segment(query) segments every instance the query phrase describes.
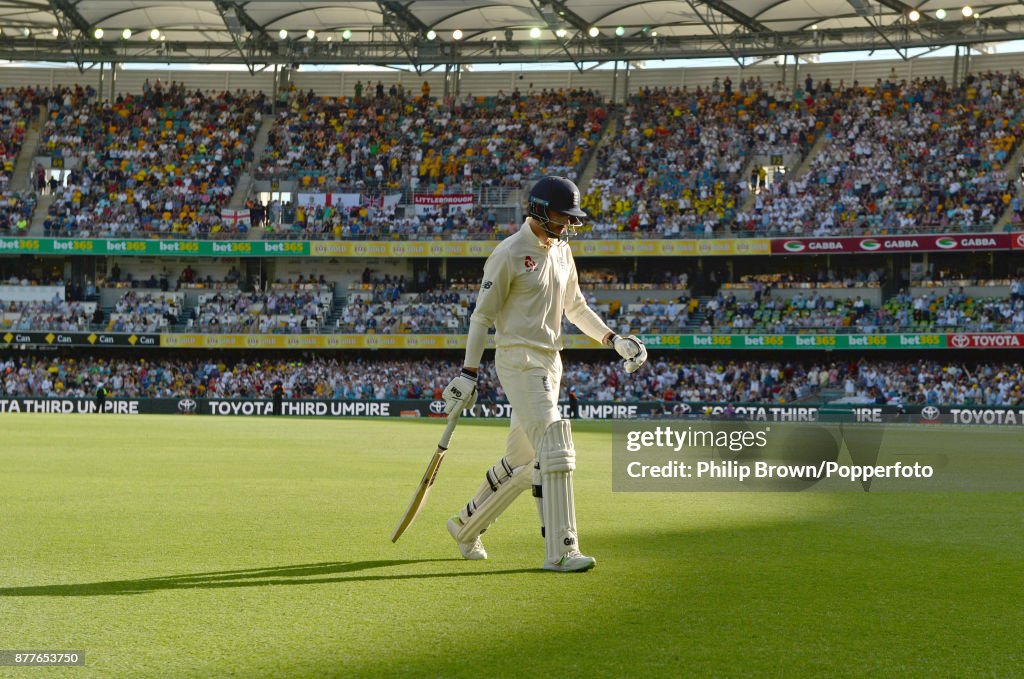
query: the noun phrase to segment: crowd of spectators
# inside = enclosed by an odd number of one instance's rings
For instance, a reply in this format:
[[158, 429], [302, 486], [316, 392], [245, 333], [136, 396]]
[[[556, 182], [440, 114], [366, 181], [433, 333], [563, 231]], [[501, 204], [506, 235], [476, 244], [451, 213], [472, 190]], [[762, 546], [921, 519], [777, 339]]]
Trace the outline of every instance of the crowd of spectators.
[[[905, 290], [875, 306], [859, 294], [853, 298], [839, 298], [819, 289], [798, 292], [787, 298], [771, 294], [771, 288], [756, 291], [754, 299], [737, 299], [736, 294], [725, 289], [699, 307], [699, 333], [752, 331], [774, 333], [829, 332], [923, 332], [948, 330], [990, 332], [1024, 332], [1024, 282], [1017, 280], [1011, 285], [1008, 295], [976, 297], [965, 294], [963, 287], [949, 290], [945, 295], [939, 288], [915, 296]], [[641, 314], [641, 332], [668, 332], [672, 329], [656, 322], [649, 314]]]
[[[628, 97], [612, 135], [598, 152], [597, 171], [582, 202], [593, 219], [581, 237], [877, 234], [992, 228], [1006, 211], [1020, 224], [1023, 198], [1006, 168], [1024, 128], [1021, 73], [981, 72], [954, 86], [942, 78], [881, 79], [869, 84], [806, 80], [796, 87], [749, 78], [726, 78], [698, 88], [645, 88]], [[0, 92], [0, 232], [25, 230], [31, 222], [34, 200], [6, 190], [28, 121], [46, 106], [39, 151], [67, 168], [62, 186], [37, 167], [42, 191], [53, 185], [55, 196], [43, 225], [45, 236], [235, 238], [249, 231], [245, 222], [221, 217], [242, 171], [254, 157], [251, 146], [268, 102], [262, 92], [194, 92], [177, 83], [147, 82], [142, 93], [99, 103], [92, 88], [7, 88]], [[413, 95], [403, 87], [371, 88], [353, 97], [326, 97], [296, 90], [283, 97], [260, 162], [250, 169], [257, 178], [295, 178], [298, 194], [346, 189], [379, 196], [426, 191], [467, 192], [486, 188], [519, 189], [542, 174], [578, 175], [598, 143], [610, 112], [600, 95], [586, 89], [544, 90], [455, 99]], [[485, 209], [411, 216], [393, 206], [315, 206], [250, 202], [250, 210], [269, 238], [347, 239], [502, 238], [510, 228]], [[789, 171], [801, 165], [818, 139], [822, 142], [802, 172], [779, 173], [766, 187], [744, 175], [770, 157], [782, 157]]]
[[[582, 290], [674, 290], [683, 291], [688, 290], [690, 277], [688, 273], [654, 268], [631, 269], [627, 271], [616, 270], [610, 267], [592, 268], [589, 263], [584, 269], [577, 262], [579, 283]], [[481, 272], [478, 268], [468, 271], [461, 271], [450, 276], [447, 283], [448, 289], [460, 291], [476, 291], [481, 283]]]
[[92, 324], [102, 322], [102, 315], [97, 316], [97, 306], [96, 302], [66, 301], [64, 296], [58, 295], [49, 301], [12, 301], [0, 302], [0, 329], [7, 331], [29, 331], [38, 330], [67, 331], [82, 331], [89, 330]]
[[395, 205], [338, 207], [325, 205], [311, 206], [298, 206], [273, 200], [267, 206], [250, 201], [252, 214], [256, 215], [252, 221], [253, 228], [260, 228], [264, 239], [344, 240], [486, 240], [502, 238], [514, 232], [510, 225], [499, 224], [494, 211], [479, 207], [469, 210], [429, 210], [410, 216], [399, 216]]
[[429, 290], [419, 293], [405, 293], [404, 281], [397, 281], [373, 285], [371, 289], [358, 291], [348, 296], [337, 321], [337, 332], [363, 334], [448, 333], [465, 332], [468, 327], [469, 316], [476, 299], [476, 292], [459, 292], [455, 290]]
[[193, 332], [222, 333], [294, 334], [319, 331], [329, 314], [333, 303], [333, 288], [329, 285], [312, 285], [296, 288], [272, 285], [270, 290], [245, 292], [223, 290], [200, 296], [193, 318], [189, 320], [188, 329]]
[[1011, 276], [1001, 276], [992, 274], [985, 270], [973, 270], [969, 267], [932, 267], [932, 271], [922, 276], [918, 275], [913, 276], [911, 282], [914, 286], [929, 287], [947, 287], [970, 286], [990, 287], [1001, 286], [1014, 286], [1021, 279], [1015, 279]]
[[861, 326], [863, 316], [871, 312], [871, 303], [859, 296], [854, 299], [835, 298], [831, 295], [824, 295], [816, 291], [806, 295], [799, 292], [791, 298], [773, 297], [768, 289], [759, 299], [739, 300], [734, 293], [723, 292], [706, 302], [700, 309], [703, 315], [699, 329], [700, 333], [753, 330], [774, 333], [789, 333], [807, 331], [839, 332], [850, 329], [868, 331]]
[[37, 201], [35, 193], [28, 191], [15, 191], [10, 188], [17, 160], [29, 127], [44, 110], [48, 112], [68, 101], [73, 101], [76, 96], [86, 96], [92, 89], [56, 87], [7, 87], [0, 90], [0, 235], [25, 236], [31, 224]]
[[1009, 213], [1006, 228], [1014, 230], [1021, 230], [1024, 226], [1024, 187], [1018, 186], [1016, 192], [1011, 193], [1008, 205], [1009, 209]]
[[[361, 285], [351, 288], [338, 318], [337, 331], [344, 333], [402, 334], [407, 333], [465, 333], [475, 305], [479, 284], [453, 282], [447, 286], [418, 293], [403, 293], [404, 287], [396, 283], [391, 284]], [[685, 295], [663, 300], [644, 300], [624, 306], [617, 300], [601, 301], [594, 292], [603, 289], [622, 289], [615, 286], [585, 285], [587, 302], [614, 328], [624, 334], [639, 332], [684, 332], [691, 314], [699, 308], [699, 300]], [[580, 332], [567, 319], [563, 319], [563, 331], [572, 335]]]
[[176, 273], [167, 266], [162, 266], [159, 272], [151, 271], [148, 276], [131, 271], [122, 271], [119, 264], [115, 262], [105, 276], [101, 277], [100, 286], [106, 288], [122, 288], [169, 291], [216, 289], [235, 290], [239, 288], [242, 275], [233, 264], [228, 270], [215, 278], [212, 273], [207, 272], [205, 276], [188, 263]]
[[171, 326], [177, 324], [182, 312], [182, 300], [180, 295], [174, 293], [152, 292], [138, 292], [130, 290], [117, 300], [108, 318], [106, 330], [110, 332], [133, 333], [144, 332], [149, 333], [169, 330]]
[[[100, 291], [90, 280], [86, 285], [66, 284], [57, 271], [44, 280], [15, 275], [0, 280], [0, 284], [22, 287], [52, 285], [64, 288], [63, 294], [56, 292], [51, 300], [21, 301], [0, 299], [0, 330], [41, 331], [53, 330], [128, 333], [181, 331], [186, 324], [191, 332], [294, 333], [319, 331], [333, 304], [333, 285], [322, 277], [302, 276], [271, 282], [250, 292], [243, 292], [239, 286], [240, 274], [233, 267], [221, 278], [215, 281], [211, 275], [201, 277], [188, 265], [178, 275], [176, 285], [167, 282], [175, 277], [165, 270], [146, 279], [122, 273], [116, 263], [107, 278], [100, 281], [103, 291], [124, 290], [109, 307], [109, 314], [99, 305]], [[186, 308], [185, 291], [203, 291], [195, 308]]]
[[27, 235], [29, 230], [37, 202], [36, 194], [28, 192], [4, 190], [0, 192], [0, 235], [21, 236]]
[[915, 329], [952, 329], [985, 332], [1001, 331], [1006, 332], [1024, 332], [1024, 280], [1015, 280], [1011, 286], [1009, 295], [1001, 296], [973, 297], [965, 294], [963, 287], [951, 289], [945, 294], [935, 289], [915, 296], [904, 290], [894, 297], [886, 301], [879, 313], [879, 326], [900, 330]]
[[736, 232], [769, 235], [797, 235], [884, 234], [915, 232], [931, 233], [975, 227], [992, 228], [1016, 193], [1006, 167], [1024, 127], [1020, 104], [1023, 81], [1019, 73], [985, 73], [969, 76], [957, 87], [949, 85], [944, 78], [878, 81], [872, 86], [807, 88], [803, 95], [811, 99], [832, 101], [824, 145], [801, 176], [789, 176], [755, 196], [752, 207], [736, 215], [732, 227]]
[[[656, 358], [646, 367], [627, 379], [618, 361], [565, 361], [562, 390], [573, 388], [581, 399], [621, 401], [785, 403], [826, 399], [882, 404], [975, 405], [1007, 406], [1024, 405], [1024, 368], [1018, 363], [983, 362], [977, 365], [929, 360], [806, 360], [710, 361]], [[271, 384], [281, 380], [288, 398], [317, 398], [351, 400], [377, 400], [411, 398], [439, 399], [444, 386], [459, 369], [458, 362], [438, 359], [383, 360], [308, 358], [250, 358], [210, 357], [195, 359], [141, 358], [132, 359], [76, 358], [57, 356], [12, 355], [0, 358], [0, 396], [90, 396], [98, 383], [103, 383], [114, 397], [165, 397], [268, 398]], [[480, 379], [481, 402], [506, 402], [491, 363], [483, 364]]]
[[[1024, 405], [1024, 368], [1018, 363], [986, 363], [971, 367], [962, 364], [929, 360], [905, 361], [863, 360], [857, 361], [722, 361], [695, 363], [665, 361], [655, 364], [644, 378], [648, 383], [645, 393], [660, 394], [663, 401], [789, 402], [837, 397], [850, 402], [899, 405], [906, 404], [953, 405], [970, 404], [1005, 405]], [[635, 391], [644, 387], [631, 386]]]
[[[691, 318], [700, 308], [700, 301], [696, 298], [682, 296], [674, 299], [662, 300], [643, 300], [614, 309], [610, 307], [607, 317], [608, 324], [620, 334], [624, 335], [642, 333], [667, 333], [676, 334], [686, 332]], [[576, 333], [580, 331], [566, 324], [565, 330]]]
[[730, 77], [704, 88], [645, 89], [628, 98], [619, 133], [599, 151], [599, 170], [582, 202], [593, 220], [592, 234], [599, 237], [617, 232], [654, 233], [668, 238], [707, 235], [722, 231], [722, 224], [730, 220], [746, 196], [745, 178], [740, 175], [755, 154], [780, 154], [801, 157], [809, 150], [835, 102], [829, 98], [803, 97], [782, 83], [766, 84], [757, 79], [742, 79], [735, 89]]
[[486, 97], [430, 98], [429, 90], [414, 99], [404, 89], [396, 86], [385, 92], [382, 88], [352, 97], [322, 97], [309, 92], [293, 92], [272, 127], [265, 153], [254, 174], [259, 178], [298, 178], [301, 190], [331, 190], [339, 187], [408, 188], [503, 186], [518, 188], [524, 180], [546, 174], [577, 174], [587, 151], [596, 141], [607, 113], [599, 94], [581, 90], [545, 90], [524, 95], [517, 90]]
[[6, 191], [13, 176], [15, 165], [28, 129], [28, 125], [37, 117], [41, 107], [51, 96], [55, 96], [56, 92], [45, 88], [23, 87], [5, 87], [0, 90], [0, 191]]
[[[668, 334], [763, 333], [780, 334], [973, 331], [978, 332], [1024, 332], [1024, 278], [998, 280], [1008, 290], [999, 294], [968, 294], [962, 286], [922, 287], [913, 294], [906, 289], [877, 303], [877, 269], [862, 269], [840, 276], [784, 274], [747, 275], [741, 283], [723, 285], [715, 295], [704, 298], [690, 295], [684, 277], [649, 271], [643, 277], [669, 281], [669, 285], [621, 283], [623, 274], [600, 269], [581, 277], [593, 280], [583, 286], [589, 304], [620, 334]], [[323, 276], [282, 280], [261, 286], [257, 279], [242, 287], [238, 271], [232, 267], [224, 278], [201, 277], [188, 265], [171, 285], [167, 271], [139, 280], [113, 266], [102, 287], [129, 287], [106, 319], [95, 315], [90, 322], [112, 332], [150, 332], [182, 324], [190, 331], [218, 333], [287, 333], [330, 332], [353, 334], [457, 334], [466, 332], [480, 283], [456, 273], [443, 285], [422, 276], [415, 283], [402, 276], [376, 275], [368, 268], [360, 281], [351, 283], [342, 304], [335, 309], [333, 286]], [[90, 282], [86, 288], [69, 286], [67, 297], [42, 304], [5, 303], [4, 326], [21, 330], [74, 329], [77, 307], [65, 309], [58, 303], [99, 299], [96, 287]], [[182, 290], [203, 291], [194, 310], [184, 308]], [[840, 295], [835, 290], [864, 288], [863, 294]], [[573, 335], [580, 331], [563, 318], [563, 331]], [[14, 285], [36, 284], [16, 275], [10, 278]], [[660, 297], [644, 296], [647, 290], [671, 293]], [[625, 299], [620, 291], [636, 291], [635, 300]], [[987, 290], [987, 280], [972, 281]], [[58, 271], [53, 281], [63, 284]]]
[[114, 102], [91, 101], [88, 96], [68, 97], [51, 113], [41, 132], [41, 153], [62, 162], [69, 170], [65, 185], [58, 188], [44, 224], [45, 235], [106, 237], [161, 236], [212, 238], [235, 236], [246, 227], [222, 220], [220, 210], [227, 205], [244, 164], [252, 158], [251, 146], [265, 105], [265, 94], [245, 91], [212, 93], [187, 90], [182, 84], [146, 81], [141, 95], [119, 95]]
[[675, 272], [667, 270], [646, 269], [632, 270], [625, 272], [617, 271], [607, 268], [601, 269], [586, 268], [577, 270], [581, 289], [594, 289], [617, 290], [631, 289], [646, 290], [654, 289], [671, 290], [688, 290], [689, 276], [686, 272]]
[[[1018, 72], [970, 74], [955, 88], [942, 79], [878, 80], [872, 85], [806, 81], [795, 88], [745, 78], [735, 90], [729, 81], [703, 88], [644, 89], [628, 99], [619, 132], [599, 151], [598, 172], [582, 203], [593, 218], [592, 237], [622, 233], [676, 237], [729, 233], [759, 235], [820, 235], [934, 232], [992, 227], [1008, 207], [1020, 222], [1021, 200], [1006, 167], [1024, 127], [1020, 103], [1024, 81]], [[804, 172], [783, 174], [766, 188], [739, 176], [752, 160], [782, 155], [791, 170], [799, 165], [817, 139], [823, 142]]]
[[1024, 369], [1019, 362], [1001, 363], [988, 363], [972, 366], [931, 361], [901, 362], [887, 361], [876, 364], [861, 364], [842, 373], [843, 394], [847, 399], [864, 401], [870, 399], [877, 403], [901, 404], [1018, 406], [1024, 404]]

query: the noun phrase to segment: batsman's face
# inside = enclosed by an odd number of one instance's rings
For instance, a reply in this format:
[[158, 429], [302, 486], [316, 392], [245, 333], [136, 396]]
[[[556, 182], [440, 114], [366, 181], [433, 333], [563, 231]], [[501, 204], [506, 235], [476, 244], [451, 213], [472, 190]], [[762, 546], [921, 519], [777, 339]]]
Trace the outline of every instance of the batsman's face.
[[574, 218], [569, 215], [554, 211], [549, 211], [549, 229], [553, 232], [560, 234], [562, 234]]

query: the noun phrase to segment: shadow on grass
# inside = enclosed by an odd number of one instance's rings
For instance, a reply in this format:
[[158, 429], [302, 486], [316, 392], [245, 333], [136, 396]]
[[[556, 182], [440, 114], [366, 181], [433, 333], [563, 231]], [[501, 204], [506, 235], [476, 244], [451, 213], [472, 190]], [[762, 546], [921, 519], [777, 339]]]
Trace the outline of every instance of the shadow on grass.
[[421, 560], [386, 560], [351, 562], [332, 562], [276, 567], [188, 574], [139, 579], [72, 584], [44, 585], [0, 588], [0, 597], [59, 596], [104, 596], [141, 594], [163, 590], [232, 588], [269, 586], [314, 585], [353, 582], [426, 579], [515, 574], [519, 573], [540, 572], [539, 569], [527, 569], [385, 575], [374, 574], [339, 577], [323, 577], [419, 563], [462, 561], [461, 559], [425, 559]]

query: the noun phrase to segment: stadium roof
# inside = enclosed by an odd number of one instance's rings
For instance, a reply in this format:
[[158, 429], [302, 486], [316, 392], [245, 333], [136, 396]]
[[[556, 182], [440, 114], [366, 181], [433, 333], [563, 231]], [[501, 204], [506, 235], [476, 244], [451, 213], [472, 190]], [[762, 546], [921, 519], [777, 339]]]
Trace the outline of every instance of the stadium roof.
[[505, 0], [500, 2], [443, 0], [390, 0], [338, 2], [301, 0], [0, 0], [0, 58], [18, 61], [66, 61], [83, 65], [96, 62], [169, 63], [243, 63], [255, 70], [270, 64], [334, 64], [427, 65], [473, 63], [572, 62], [582, 69], [584, 63], [645, 59], [731, 57], [741, 64], [780, 55], [895, 48], [906, 58], [908, 49], [999, 42], [1024, 38], [1024, 4], [1015, 0], [977, 0], [968, 15], [963, 2], [932, 0], [910, 4], [897, 0], [655, 0], [619, 3], [602, 0]]

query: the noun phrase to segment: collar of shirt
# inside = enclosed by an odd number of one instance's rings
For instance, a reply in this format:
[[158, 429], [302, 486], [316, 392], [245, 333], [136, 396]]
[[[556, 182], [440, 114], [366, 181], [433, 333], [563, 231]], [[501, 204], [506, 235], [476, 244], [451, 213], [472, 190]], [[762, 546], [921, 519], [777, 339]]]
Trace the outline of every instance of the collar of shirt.
[[536, 246], [539, 251], [546, 251], [550, 249], [553, 242], [558, 242], [557, 240], [546, 237], [542, 238], [536, 236], [531, 227], [528, 219], [526, 219], [520, 229], [520, 232], [524, 232], [523, 237], [525, 241]]

